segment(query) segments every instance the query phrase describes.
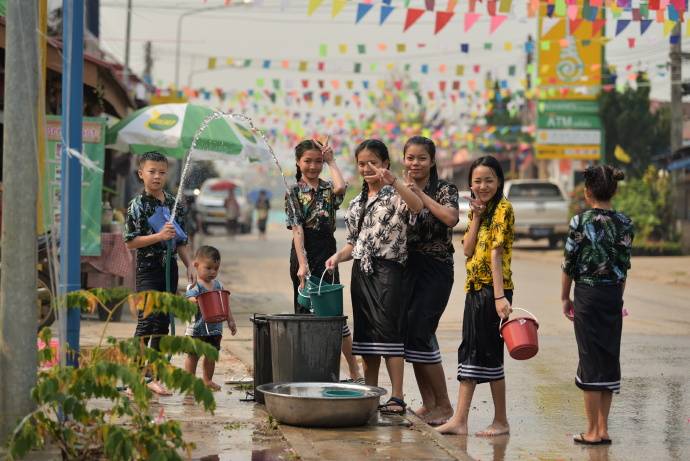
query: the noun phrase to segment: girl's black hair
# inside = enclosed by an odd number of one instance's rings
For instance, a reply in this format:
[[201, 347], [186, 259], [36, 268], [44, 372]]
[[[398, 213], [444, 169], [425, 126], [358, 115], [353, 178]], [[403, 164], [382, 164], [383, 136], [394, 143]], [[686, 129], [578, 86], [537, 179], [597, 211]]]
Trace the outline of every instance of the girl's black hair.
[[623, 180], [625, 176], [621, 170], [610, 165], [600, 165], [596, 166], [590, 166], [583, 173], [585, 186], [591, 195], [599, 202], [609, 202], [616, 192], [618, 181]]
[[[298, 163], [304, 153], [308, 151], [313, 150], [321, 151], [321, 149], [314, 141], [310, 140], [302, 140], [295, 148], [295, 158]], [[298, 164], [296, 163], [296, 172], [295, 176], [297, 181], [299, 182], [302, 176], [302, 173], [300, 169]]]
[[430, 197], [434, 197], [438, 186], [438, 172], [435, 160], [436, 149], [434, 143], [431, 139], [421, 136], [412, 136], [405, 144], [403, 150], [403, 157], [409, 146], [416, 145], [423, 147], [430, 157], [433, 164], [430, 171], [429, 184]]
[[[357, 159], [359, 154], [364, 150], [368, 150], [372, 152], [383, 162], [388, 162], [390, 166], [390, 158], [388, 149], [384, 143], [377, 139], [367, 139], [359, 144], [355, 150], [355, 159]], [[361, 213], [359, 218], [358, 227], [358, 234], [361, 229], [366, 212], [366, 203], [368, 199], [368, 183], [363, 179], [362, 190], [360, 200]]]
[[476, 198], [472, 189], [472, 176], [475, 169], [480, 166], [484, 166], [493, 170], [497, 177], [499, 182], [496, 193], [494, 195], [489, 201], [486, 212], [486, 222], [490, 223], [497, 204], [503, 196], [503, 194], [505, 179], [502, 167], [496, 158], [490, 155], [477, 158], [470, 166], [468, 177], [468, 185], [470, 189], [472, 198]]

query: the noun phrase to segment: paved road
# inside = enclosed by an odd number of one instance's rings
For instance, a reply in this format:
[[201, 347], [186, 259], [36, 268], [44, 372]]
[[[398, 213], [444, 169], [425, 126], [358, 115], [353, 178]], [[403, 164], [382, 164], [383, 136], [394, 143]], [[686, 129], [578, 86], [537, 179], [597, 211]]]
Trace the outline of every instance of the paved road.
[[[669, 262], [666, 267], [644, 258], [635, 258], [624, 303], [632, 315], [625, 318], [622, 351], [623, 384], [621, 394], [614, 398], [610, 431], [615, 443], [609, 448], [585, 449], [572, 445], [572, 435], [584, 429], [582, 396], [573, 383], [577, 362], [577, 353], [571, 323], [560, 314], [559, 291], [560, 272], [558, 251], [541, 251], [528, 242], [514, 256], [515, 305], [530, 310], [540, 321], [540, 353], [533, 359], [521, 363], [508, 358], [506, 362], [509, 416], [512, 426], [512, 436], [491, 440], [469, 437], [447, 437], [457, 449], [477, 459], [646, 459], [663, 460], [690, 459], [690, 323], [687, 300], [690, 290], [687, 285], [662, 283], [657, 280], [670, 280], [684, 259]], [[273, 313], [291, 311], [291, 287], [288, 274], [289, 233], [277, 228], [270, 229], [268, 241], [258, 241], [252, 235], [230, 240], [222, 235], [206, 237], [204, 242], [220, 247], [224, 259], [221, 280], [234, 291], [235, 311], [240, 315], [241, 336], [249, 335], [248, 313], [252, 312]], [[456, 357], [464, 303], [464, 273], [462, 255], [457, 253], [455, 288], [439, 329], [439, 336], [452, 402], [456, 401], [457, 383], [455, 379]], [[471, 414], [470, 431], [480, 430], [490, 422], [492, 409], [489, 386], [478, 386]], [[415, 408], [420, 402], [411, 368], [407, 368], [405, 386], [406, 398]], [[342, 265], [342, 280], [348, 282], [350, 263]], [[245, 341], [235, 344], [247, 354], [250, 344]], [[350, 300], [345, 295], [346, 314], [351, 313]], [[388, 385], [382, 372], [382, 385]], [[338, 242], [344, 241], [339, 232]]]

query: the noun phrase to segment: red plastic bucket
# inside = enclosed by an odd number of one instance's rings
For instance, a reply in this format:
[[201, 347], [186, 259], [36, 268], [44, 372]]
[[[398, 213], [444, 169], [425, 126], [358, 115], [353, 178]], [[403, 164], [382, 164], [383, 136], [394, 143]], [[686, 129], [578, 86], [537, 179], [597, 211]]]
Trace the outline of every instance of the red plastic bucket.
[[499, 327], [500, 334], [503, 337], [511, 357], [517, 360], [526, 360], [536, 355], [538, 351], [538, 339], [537, 330], [539, 325], [536, 317], [527, 310], [518, 308], [514, 308], [528, 313], [533, 318], [527, 318], [523, 317], [512, 319], [505, 323], [501, 320]]
[[216, 323], [225, 321], [229, 316], [229, 300], [230, 292], [226, 290], [213, 290], [202, 293], [197, 296], [197, 300], [203, 320], [208, 323]]

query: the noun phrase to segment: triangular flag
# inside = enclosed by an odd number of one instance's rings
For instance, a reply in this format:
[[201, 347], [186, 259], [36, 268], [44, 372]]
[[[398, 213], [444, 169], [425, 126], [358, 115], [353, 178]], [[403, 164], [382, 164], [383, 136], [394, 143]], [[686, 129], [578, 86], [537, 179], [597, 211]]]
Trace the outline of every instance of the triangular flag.
[[453, 12], [457, 6], [458, 0], [448, 0], [448, 3], [446, 9], [447, 12]]
[[563, 19], [561, 18], [550, 18], [546, 17], [542, 19], [541, 29], [541, 35], [542, 39], [548, 39], [550, 33], [556, 26], [560, 24]]
[[507, 19], [507, 15], [495, 15], [497, 16], [492, 16], [490, 22], [490, 34], [493, 34], [502, 23]]
[[640, 35], [642, 35], [646, 32], [653, 21], [648, 19], [642, 19], [640, 22]]
[[606, 19], [596, 19], [592, 24], [592, 36], [593, 38], [599, 36], [600, 36], [602, 30], [606, 23]]
[[615, 149], [614, 150], [614, 154], [615, 158], [621, 162], [626, 164], [631, 162], [631, 158], [630, 157], [620, 145], [616, 145]]
[[405, 32], [407, 30], [422, 16], [425, 11], [424, 9], [412, 8], [408, 8], [403, 31]]
[[386, 5], [382, 5], [381, 7], [379, 24], [382, 25], [390, 15], [394, 9], [394, 7]]
[[333, 0], [332, 5], [332, 18], [335, 18], [342, 10], [346, 4], [348, 0]]
[[323, 0], [309, 0], [308, 7], [308, 15], [312, 15], [315, 11], [322, 4]]
[[425, 6], [427, 11], [434, 11], [435, 7], [435, 0], [425, 0]]
[[628, 40], [628, 46], [629, 48], [633, 48], [635, 47], [635, 43], [636, 41], [634, 37], [629, 37]]
[[464, 19], [464, 31], [467, 32], [470, 30], [480, 17], [480, 14], [474, 13], [466, 13]]
[[576, 31], [582, 22], [582, 19], [570, 19], [569, 22], [570, 29], [569, 31], [571, 35], [574, 35]]
[[359, 23], [364, 16], [373, 8], [373, 4], [362, 3], [358, 3], [357, 8], [356, 19], [356, 23]]
[[668, 20], [664, 22], [663, 30], [664, 34], [664, 37], [667, 37], [671, 32], [675, 26], [677, 22]]
[[436, 13], [435, 34], [439, 33], [448, 23], [455, 13], [451, 11], [438, 11]]
[[615, 36], [617, 36], [624, 31], [631, 21], [623, 19], [619, 19], [616, 23], [616, 29]]

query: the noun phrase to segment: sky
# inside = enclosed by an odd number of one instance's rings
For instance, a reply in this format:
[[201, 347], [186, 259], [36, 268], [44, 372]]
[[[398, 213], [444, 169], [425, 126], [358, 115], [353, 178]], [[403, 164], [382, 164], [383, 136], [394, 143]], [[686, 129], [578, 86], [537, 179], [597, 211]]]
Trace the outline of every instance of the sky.
[[[196, 10], [195, 14], [184, 18], [181, 36], [180, 85], [241, 90], [255, 87], [257, 78], [279, 78], [297, 85], [302, 78], [378, 79], [386, 77], [385, 63], [429, 64], [432, 69], [443, 63], [453, 70], [458, 63], [470, 67], [480, 64], [482, 76], [487, 70], [502, 78], [508, 78], [508, 66], [516, 65], [519, 73], [525, 61], [522, 46], [528, 34], [536, 35], [536, 20], [526, 18], [524, 2], [515, 1], [512, 16], [491, 36], [486, 14], [467, 34], [463, 29], [462, 15], [457, 14], [437, 36], [433, 32], [433, 15], [425, 14], [408, 32], [403, 32], [404, 11], [398, 7], [382, 27], [378, 23], [378, 5], [358, 25], [354, 24], [356, 5], [350, 1], [335, 19], [331, 18], [331, 2], [326, 2], [311, 16], [307, 16], [307, 0], [265, 0], [250, 4], [232, 3], [225, 8], [223, 0], [133, 0], [130, 67], [139, 74], [144, 68], [144, 42], [153, 41], [154, 83], [164, 87], [174, 82], [176, 31], [179, 15]], [[654, 23], [643, 37], [639, 37], [639, 29], [635, 23], [606, 46], [606, 59], [623, 70], [628, 65], [650, 70], [653, 97], [663, 99], [669, 98], [669, 72], [659, 75], [659, 67], [668, 61], [668, 39], [663, 36], [662, 25]], [[324, 60], [337, 69], [330, 74], [304, 73], [273, 68], [269, 70], [233, 68], [222, 70], [227, 58], [280, 59], [319, 61], [319, 46], [328, 44], [329, 54]], [[126, 0], [101, 0], [101, 42], [103, 47], [117, 57], [123, 60], [126, 17]], [[453, 73], [423, 75], [416, 71], [411, 77], [426, 81], [453, 80]], [[218, 56], [218, 70], [208, 71], [207, 65], [210, 56]], [[364, 62], [364, 73], [357, 75], [352, 72], [354, 62]], [[359, 55], [356, 51], [356, 44], [367, 44], [367, 55]], [[370, 62], [380, 62], [378, 71], [366, 73]], [[394, 47], [398, 42], [407, 45], [406, 53], [398, 53]], [[637, 45], [632, 50], [628, 48], [627, 37], [636, 37]], [[338, 52], [338, 44], [348, 44], [348, 53], [343, 55]], [[460, 43], [469, 43], [470, 53], [460, 53]], [[385, 53], [376, 49], [379, 42], [391, 45]], [[485, 42], [492, 42], [492, 52], [482, 49]], [[505, 51], [505, 42], [513, 43], [513, 51]], [[413, 0], [410, 6], [423, 6], [421, 0]], [[608, 35], [612, 35], [614, 26], [610, 20]], [[456, 9], [462, 12], [467, 8], [460, 4]], [[690, 40], [685, 40], [685, 48], [690, 47]]]

